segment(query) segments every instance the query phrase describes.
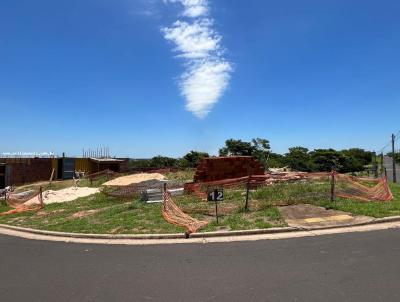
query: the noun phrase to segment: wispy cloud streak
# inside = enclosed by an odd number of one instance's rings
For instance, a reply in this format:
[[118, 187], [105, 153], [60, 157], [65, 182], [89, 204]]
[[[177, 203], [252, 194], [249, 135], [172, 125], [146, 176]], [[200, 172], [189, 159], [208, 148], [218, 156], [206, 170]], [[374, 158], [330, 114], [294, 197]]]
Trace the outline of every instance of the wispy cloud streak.
[[218, 101], [228, 85], [233, 65], [224, 58], [224, 50], [221, 45], [221, 41], [222, 37], [213, 29], [213, 20], [209, 15], [209, 6], [207, 0], [164, 0], [165, 3], [179, 3], [183, 9], [180, 15], [186, 17], [187, 21], [178, 20], [169, 27], [161, 28], [166, 40], [173, 42], [175, 46], [174, 50], [177, 54], [177, 58], [183, 58], [186, 70], [181, 76], [179, 82], [181, 93], [186, 98], [186, 109], [199, 118], [204, 118]]

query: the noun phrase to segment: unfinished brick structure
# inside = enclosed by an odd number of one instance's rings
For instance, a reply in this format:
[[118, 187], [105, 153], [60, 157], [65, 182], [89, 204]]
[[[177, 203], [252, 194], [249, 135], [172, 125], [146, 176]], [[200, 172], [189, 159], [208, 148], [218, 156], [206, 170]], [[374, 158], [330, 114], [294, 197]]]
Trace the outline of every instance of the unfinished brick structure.
[[254, 158], [250, 156], [230, 156], [228, 157], [214, 157], [204, 158], [199, 162], [194, 178], [194, 182], [204, 182], [236, 178], [250, 175], [264, 175], [264, 168], [260, 162]]
[[0, 162], [6, 165], [5, 185], [18, 185], [26, 183], [30, 183], [38, 181], [47, 180], [50, 178], [52, 170], [52, 164], [50, 159], [44, 158], [17, 158], [15, 159], [0, 159]]

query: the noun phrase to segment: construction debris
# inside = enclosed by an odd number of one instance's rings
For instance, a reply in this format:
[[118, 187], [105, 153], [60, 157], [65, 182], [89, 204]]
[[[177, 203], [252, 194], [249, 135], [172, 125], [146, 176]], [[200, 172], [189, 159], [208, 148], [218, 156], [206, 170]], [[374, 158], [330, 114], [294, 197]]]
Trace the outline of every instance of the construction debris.
[[212, 157], [202, 158], [199, 163], [196, 170], [194, 178], [194, 182], [204, 182], [220, 180], [226, 179], [230, 179], [242, 177], [250, 175], [257, 175], [264, 174], [264, 168], [258, 160], [251, 156], [229, 156], [225, 157]]

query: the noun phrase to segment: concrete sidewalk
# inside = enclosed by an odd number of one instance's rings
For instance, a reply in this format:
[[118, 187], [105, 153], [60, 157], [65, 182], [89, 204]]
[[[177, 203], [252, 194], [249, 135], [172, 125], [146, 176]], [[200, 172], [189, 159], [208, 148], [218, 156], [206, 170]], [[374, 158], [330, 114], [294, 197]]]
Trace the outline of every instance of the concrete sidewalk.
[[346, 212], [334, 210], [328, 210], [322, 207], [315, 206], [308, 204], [301, 204], [281, 207], [279, 209], [288, 226], [304, 229], [314, 229], [324, 227], [334, 227], [352, 224], [356, 225], [370, 222], [374, 220], [374, 218], [366, 216], [355, 216]]

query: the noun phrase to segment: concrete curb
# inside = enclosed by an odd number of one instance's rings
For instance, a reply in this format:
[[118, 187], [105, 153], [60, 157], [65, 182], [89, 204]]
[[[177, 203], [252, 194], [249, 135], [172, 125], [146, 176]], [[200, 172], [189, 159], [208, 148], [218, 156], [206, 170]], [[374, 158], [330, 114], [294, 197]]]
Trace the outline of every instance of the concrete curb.
[[[121, 234], [117, 235], [109, 234], [95, 234], [73, 233], [49, 231], [13, 226], [5, 224], [0, 224], [0, 228], [34, 234], [69, 238], [92, 239], [105, 239], [109, 240], [118, 239], [135, 239], [139, 240], [148, 239], [182, 239], [186, 238], [184, 233], [160, 234]], [[287, 227], [263, 229], [242, 230], [236, 231], [211, 232], [197, 233], [190, 234], [190, 238], [202, 238], [219, 237], [238, 236], [251, 235], [268, 234], [285, 233], [299, 231], [312, 231], [350, 227], [376, 224], [400, 221], [400, 216], [392, 216], [390, 217], [378, 218], [371, 221], [355, 224], [350, 224], [337, 226], [333, 226], [313, 228], [306, 228], [308, 229], [293, 227]]]
[[185, 233], [158, 234], [120, 234], [116, 235], [110, 234], [102, 234], [80, 233], [76, 233], [60, 232], [41, 230], [36, 229], [13, 226], [4, 224], [0, 224], [0, 228], [2, 228], [16, 231], [29, 233], [42, 235], [62, 237], [90, 239], [151, 239], [185, 239]]

